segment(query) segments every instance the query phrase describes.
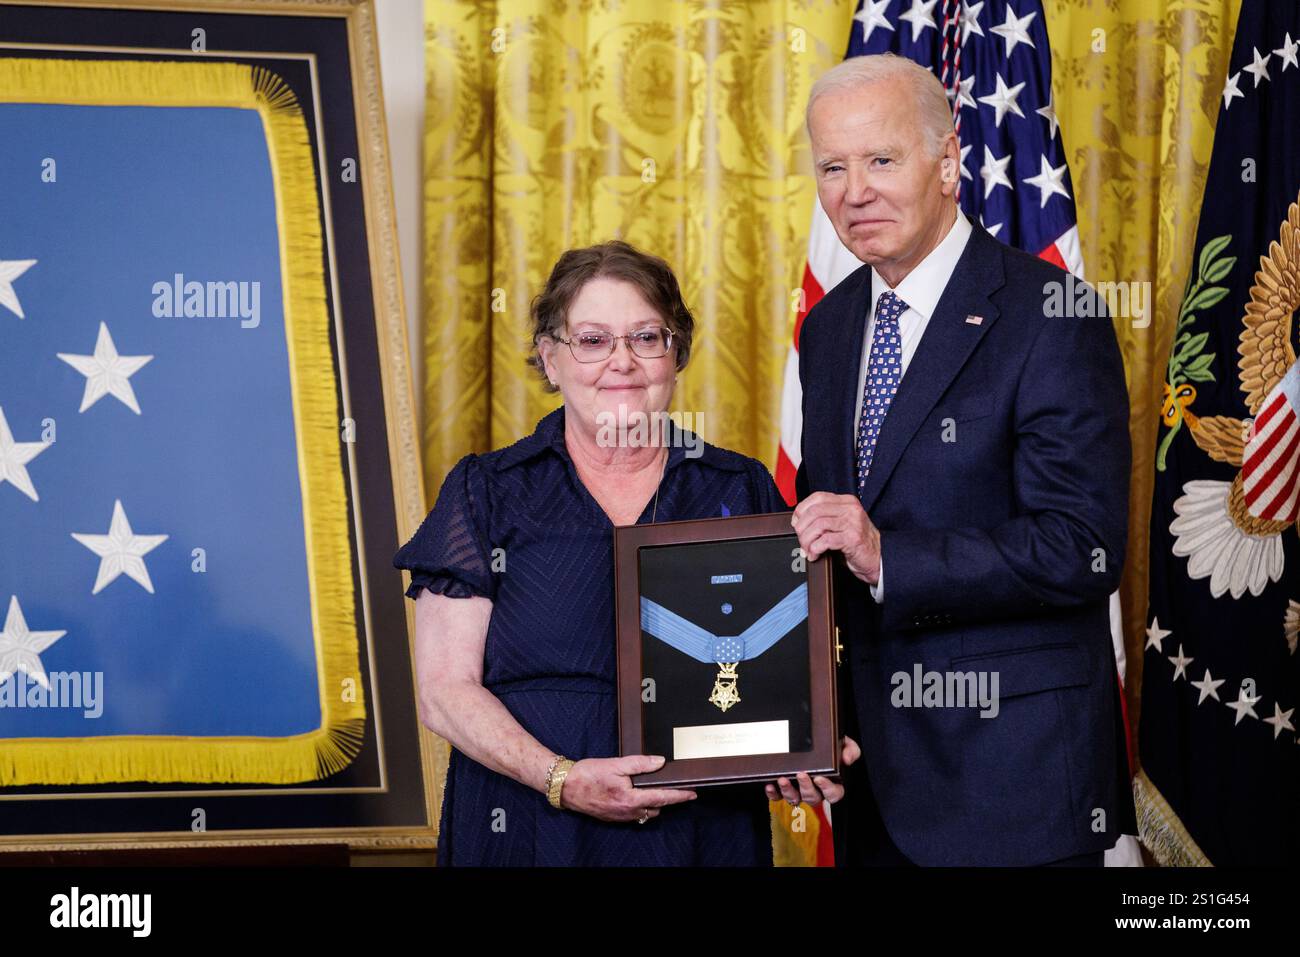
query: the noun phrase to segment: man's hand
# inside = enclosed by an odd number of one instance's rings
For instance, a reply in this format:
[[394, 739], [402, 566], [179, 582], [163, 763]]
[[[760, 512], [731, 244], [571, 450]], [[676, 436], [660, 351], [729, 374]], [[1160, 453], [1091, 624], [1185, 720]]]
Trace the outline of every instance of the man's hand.
[[792, 526], [797, 534], [800, 545], [810, 562], [830, 550], [841, 550], [850, 570], [856, 576], [871, 585], [878, 584], [880, 568], [880, 535], [856, 496], [816, 492], [800, 503], [793, 511]]
[[[764, 786], [768, 799], [772, 801], [783, 799], [795, 806], [802, 802], [812, 805], [825, 801], [832, 804], [840, 800], [846, 791], [843, 785], [822, 776], [812, 778], [804, 772], [799, 772], [794, 781], [785, 777], [778, 778], [775, 784], [769, 783]], [[842, 763], [847, 766], [855, 762], [861, 755], [860, 746], [852, 739], [844, 735], [842, 739]]]

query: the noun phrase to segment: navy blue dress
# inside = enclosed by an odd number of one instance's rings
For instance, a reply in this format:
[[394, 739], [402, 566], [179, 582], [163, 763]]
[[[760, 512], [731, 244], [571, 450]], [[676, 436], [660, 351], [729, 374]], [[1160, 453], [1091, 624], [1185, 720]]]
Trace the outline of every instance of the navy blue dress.
[[[483, 596], [494, 602], [486, 639], [483, 684], [544, 747], [573, 759], [617, 756], [616, 664], [612, 523], [578, 477], [564, 443], [564, 409], [545, 415], [533, 434], [501, 450], [463, 458], [447, 476], [436, 503], [417, 533], [398, 553], [393, 564], [411, 571], [411, 599], [425, 589], [452, 597]], [[443, 802], [438, 860], [440, 865], [492, 865], [771, 866], [770, 809], [760, 784], [700, 788], [697, 800], [668, 808], [645, 824], [604, 822], [580, 813], [552, 808], [543, 794], [488, 769], [453, 748]], [[705, 444], [699, 457], [688, 457], [682, 445], [671, 447], [657, 502], [657, 522], [788, 510], [766, 468], [759, 461]], [[649, 523], [653, 507], [649, 503], [637, 524]]]

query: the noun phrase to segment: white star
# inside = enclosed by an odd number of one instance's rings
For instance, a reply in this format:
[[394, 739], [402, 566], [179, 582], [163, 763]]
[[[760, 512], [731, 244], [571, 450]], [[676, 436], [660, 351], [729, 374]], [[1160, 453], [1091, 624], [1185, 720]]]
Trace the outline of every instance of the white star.
[[1258, 719], [1253, 706], [1261, 700], [1260, 696], [1251, 696], [1247, 693], [1243, 684], [1237, 700], [1232, 702], [1225, 702], [1226, 706], [1235, 711], [1236, 715], [1234, 726], [1238, 724], [1246, 714]]
[[959, 165], [961, 178], [972, 179], [974, 178], [965, 165], [966, 156], [972, 148], [971, 144], [961, 148], [960, 153]]
[[122, 574], [126, 574], [153, 595], [154, 589], [142, 557], [168, 539], [169, 535], [137, 535], [133, 533], [122, 505], [119, 499], [115, 503], [109, 533], [102, 535], [72, 533], [72, 537], [96, 554], [102, 557], [92, 595], [96, 594]]
[[1163, 654], [1162, 642], [1164, 638], [1171, 634], [1171, 630], [1161, 629], [1158, 623], [1158, 617], [1153, 617], [1152, 624], [1146, 630], [1147, 642], [1143, 650], [1148, 650], [1153, 647], [1158, 651], [1156, 652]]
[[[987, 226], [985, 227], [991, 236], [997, 237], [1004, 224], [998, 223], [991, 226]], [[981, 221], [983, 225], [982, 219]]]
[[57, 353], [59, 358], [88, 378], [79, 412], [84, 412], [107, 394], [117, 398], [137, 415], [142, 414], [128, 378], [150, 361], [154, 356], [122, 356], [118, 354], [106, 324], [101, 321], [93, 356]]
[[38, 261], [34, 260], [0, 260], [0, 304], [16, 314], [20, 319], [24, 318], [24, 313], [11, 283]]
[[876, 2], [872, 0], [866, 0], [861, 10], [854, 16], [854, 20], [863, 23], [863, 44], [867, 43], [877, 25], [893, 32], [894, 28], [889, 21], [885, 10], [889, 7], [890, 0], [880, 0]]
[[1189, 682], [1192, 686], [1198, 688], [1200, 692], [1197, 704], [1203, 703], [1207, 698], [1211, 697], [1216, 701], [1221, 700], [1218, 695], [1217, 691], [1218, 687], [1225, 683], [1225, 679], [1213, 679], [1207, 667], [1204, 678], [1200, 682], [1192, 681]]
[[964, 46], [969, 35], [973, 33], [980, 37], [985, 35], [983, 29], [979, 26], [978, 19], [984, 5], [984, 0], [978, 3], [968, 4], [963, 0], [961, 7], [961, 26], [962, 34], [960, 43]]
[[1059, 121], [1054, 108], [1054, 94], [1049, 94], [1049, 103], [1044, 107], [1040, 108], [1035, 111], [1038, 115], [1042, 116], [1049, 122], [1050, 132], [1050, 138], [1055, 140], [1059, 126]]
[[1176, 669], [1172, 680], [1179, 680], [1180, 677], [1186, 679], [1186, 666], [1190, 664], [1194, 659], [1190, 657], [1185, 657], [1181, 642], [1176, 656], [1168, 656], [1168, 660], [1175, 665]]
[[957, 109], [968, 107], [977, 108], [977, 104], [971, 95], [976, 78], [973, 74], [968, 77], [959, 81], [956, 89], [949, 89], [945, 91], [950, 102], [954, 99], [954, 94], [958, 104]]
[[1288, 66], [1296, 66], [1300, 69], [1300, 60], [1297, 59], [1297, 51], [1300, 51], [1300, 41], [1292, 41], [1288, 31], [1285, 36], [1285, 40], [1282, 47], [1273, 51], [1272, 52], [1282, 60], [1282, 72], [1285, 72]]
[[1016, 103], [1017, 97], [1026, 84], [1022, 82], [1008, 89], [1002, 76], [995, 74], [996, 88], [995, 93], [978, 98], [979, 102], [988, 104], [995, 108], [995, 126], [999, 127], [1007, 111], [1023, 117], [1023, 113]]
[[8, 680], [10, 676], [18, 671], [23, 671], [45, 688], [49, 688], [48, 680], [38, 655], [64, 635], [67, 631], [29, 631], [16, 596], [11, 597], [4, 628], [0, 633], [0, 685]]
[[1296, 730], [1290, 719], [1295, 710], [1294, 708], [1282, 711], [1279, 704], [1275, 701], [1274, 710], [1274, 716], [1262, 719], [1264, 722], [1274, 726], [1274, 739], [1276, 740], [1283, 730], [1289, 730], [1293, 732]]
[[40, 501], [25, 465], [48, 447], [49, 443], [39, 442], [31, 442], [19, 443], [14, 441], [2, 408], [0, 408], [0, 485], [7, 480], [26, 495], [33, 501]]
[[912, 39], [915, 43], [925, 28], [936, 28], [933, 11], [939, 0], [912, 0], [912, 4], [909, 10], [905, 13], [900, 14], [899, 20], [911, 23], [912, 27]]
[[1026, 29], [1036, 15], [1034, 11], [1022, 18], [1017, 18], [1008, 3], [1005, 22], [1001, 25], [990, 27], [991, 32], [1004, 38], [1006, 45], [1006, 56], [1009, 57], [1018, 43], [1025, 43], [1034, 49], [1034, 45]]
[[1027, 178], [1023, 181], [1040, 189], [1040, 209], [1044, 208], [1051, 195], [1058, 194], [1069, 199], [1069, 195], [1062, 183], [1067, 170], [1066, 163], [1056, 168], [1052, 168], [1045, 154], [1041, 159], [1040, 173], [1036, 176]]
[[1015, 188], [1007, 176], [1006, 171], [1012, 159], [1010, 154], [1000, 160], [996, 158], [989, 147], [985, 145], [985, 154], [984, 163], [980, 169], [980, 174], [984, 182], [984, 196], [986, 200], [994, 188], [999, 185], [1003, 185], [1012, 190]]
[[1224, 106], [1225, 110], [1229, 108], [1232, 97], [1244, 98], [1244, 94], [1239, 89], [1237, 84], [1240, 76], [1240, 72], [1234, 74], [1226, 80], [1223, 92]]
[[1257, 48], [1253, 48], [1253, 63], [1244, 67], [1245, 71], [1251, 73], [1254, 77], [1254, 87], [1257, 88], [1261, 80], [1271, 80], [1267, 68], [1267, 63], [1272, 55], [1267, 53], [1261, 56]]

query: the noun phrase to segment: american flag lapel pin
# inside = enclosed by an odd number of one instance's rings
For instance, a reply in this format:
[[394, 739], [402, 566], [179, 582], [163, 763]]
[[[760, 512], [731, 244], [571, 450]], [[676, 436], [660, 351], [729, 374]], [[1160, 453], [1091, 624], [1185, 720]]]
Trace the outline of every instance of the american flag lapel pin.
[[968, 324], [977, 325], [981, 325], [983, 321], [983, 317], [979, 315], [969, 314], [965, 317], [965, 322]]

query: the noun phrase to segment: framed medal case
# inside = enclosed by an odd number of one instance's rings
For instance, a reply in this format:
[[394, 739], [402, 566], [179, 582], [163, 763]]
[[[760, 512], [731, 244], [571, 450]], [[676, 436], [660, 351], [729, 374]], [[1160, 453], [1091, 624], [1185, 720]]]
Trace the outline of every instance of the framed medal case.
[[662, 754], [667, 760], [659, 771], [634, 777], [637, 786], [701, 786], [769, 780], [802, 772], [833, 777], [839, 774], [836, 668], [840, 651], [833, 619], [832, 580], [828, 558], [806, 561], [786, 513], [616, 527], [615, 560], [620, 754]]

